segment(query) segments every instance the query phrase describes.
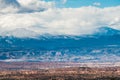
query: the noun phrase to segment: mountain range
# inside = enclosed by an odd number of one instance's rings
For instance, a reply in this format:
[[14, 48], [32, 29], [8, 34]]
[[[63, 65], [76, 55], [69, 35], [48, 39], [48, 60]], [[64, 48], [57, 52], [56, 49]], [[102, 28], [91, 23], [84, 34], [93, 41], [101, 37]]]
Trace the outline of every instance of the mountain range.
[[[83, 61], [81, 62], [88, 61], [119, 61], [120, 45], [120, 31], [112, 28], [106, 27], [102, 27], [97, 29], [96, 30], [93, 34], [87, 35], [78, 36], [68, 35], [54, 35], [46, 34], [42, 35], [37, 38], [19, 38], [11, 36], [1, 36], [0, 39], [0, 60], [3, 61], [22, 61], [20, 60], [27, 61]], [[109, 57], [112, 57], [110, 60]]]

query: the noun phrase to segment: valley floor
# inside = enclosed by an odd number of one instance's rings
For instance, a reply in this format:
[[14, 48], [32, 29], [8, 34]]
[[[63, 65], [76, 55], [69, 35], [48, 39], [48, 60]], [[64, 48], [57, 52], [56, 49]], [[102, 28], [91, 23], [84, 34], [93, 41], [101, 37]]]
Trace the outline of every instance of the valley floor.
[[[92, 62], [91, 64], [94, 66], [91, 66], [90, 63], [86, 63], [86, 64], [83, 65], [83, 63], [73, 63], [69, 62], [71, 63], [61, 62], [0, 62], [0, 80], [120, 80], [120, 68], [117, 64], [117, 66], [114, 66], [116, 65], [110, 66], [110, 63], [102, 64], [104, 63], [94, 65], [93, 64]], [[90, 65], [86, 65], [88, 64]], [[55, 66], [57, 67], [54, 67]]]

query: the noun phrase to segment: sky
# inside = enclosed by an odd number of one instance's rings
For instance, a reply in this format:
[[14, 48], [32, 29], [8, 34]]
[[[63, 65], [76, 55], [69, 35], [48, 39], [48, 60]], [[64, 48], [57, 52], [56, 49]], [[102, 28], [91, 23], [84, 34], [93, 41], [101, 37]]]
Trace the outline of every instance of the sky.
[[97, 6], [102, 8], [106, 7], [119, 6], [120, 4], [120, 0], [45, 0], [48, 1], [53, 1], [57, 3], [57, 7], [63, 7], [72, 8], [76, 8], [84, 6]]
[[78, 35], [93, 34], [96, 30], [98, 28], [106, 26], [109, 27], [119, 30], [120, 30], [120, 0], [0, 0], [0, 36], [12, 36], [21, 38], [28, 37], [37, 37], [41, 35], [47, 34], [56, 35]]

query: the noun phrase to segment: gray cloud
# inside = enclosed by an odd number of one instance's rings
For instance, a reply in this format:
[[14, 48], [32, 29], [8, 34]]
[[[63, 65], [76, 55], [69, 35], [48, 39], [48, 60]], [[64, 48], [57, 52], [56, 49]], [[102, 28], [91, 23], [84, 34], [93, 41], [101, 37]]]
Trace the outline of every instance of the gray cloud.
[[28, 13], [33, 12], [38, 12], [46, 10], [49, 8], [53, 8], [54, 4], [54, 2], [46, 2], [42, 0], [25, 0], [27, 1], [23, 0], [0, 0], [0, 10], [1, 8], [0, 13], [5, 13], [3, 14], [8, 13], [24, 13], [22, 12], [26, 13], [24, 12]]

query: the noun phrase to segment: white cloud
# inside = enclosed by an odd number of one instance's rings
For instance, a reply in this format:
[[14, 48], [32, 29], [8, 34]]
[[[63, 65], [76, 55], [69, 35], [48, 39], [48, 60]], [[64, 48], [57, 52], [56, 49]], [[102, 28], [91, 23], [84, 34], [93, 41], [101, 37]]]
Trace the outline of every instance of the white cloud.
[[98, 2], [94, 2], [93, 5], [96, 6], [100, 6], [102, 4]]
[[[14, 9], [16, 9], [16, 7], [10, 10], [12, 10], [13, 11], [12, 13], [6, 12], [8, 14], [0, 14], [0, 36], [9, 36], [24, 37], [33, 37], [48, 33], [48, 34], [52, 34], [56, 35], [60, 34], [65, 35], [77, 35], [90, 34], [94, 32], [96, 28], [104, 26], [109, 26], [113, 28], [120, 29], [120, 6], [103, 8], [99, 8], [91, 6], [86, 7], [74, 8], [49, 8], [48, 6], [49, 3], [47, 2], [39, 3], [39, 1], [38, 0], [34, 0], [32, 3], [31, 0], [28, 0], [28, 2], [24, 3], [23, 0], [19, 0], [19, 4], [23, 6], [22, 7], [29, 9], [33, 10], [33, 12], [29, 13], [30, 12], [22, 13], [23, 12], [19, 13], [16, 12], [14, 13]], [[48, 8], [48, 9], [42, 12], [38, 9], [42, 7], [37, 6], [37, 2], [39, 4], [46, 4], [46, 5]], [[23, 8], [20, 10], [24, 12], [23, 9]], [[50, 2], [50, 6], [51, 6], [52, 3]], [[32, 6], [34, 5], [35, 7]], [[11, 9], [7, 9], [9, 10]]]
[[67, 1], [68, 0], [62, 0], [62, 2], [64, 5]]
[[22, 8], [22, 12], [24, 8], [25, 10], [30, 11], [39, 11], [50, 8], [53, 8], [54, 4], [54, 2], [46, 2], [42, 0], [25, 0], [27, 1], [23, 0], [17, 0], [23, 9]]

